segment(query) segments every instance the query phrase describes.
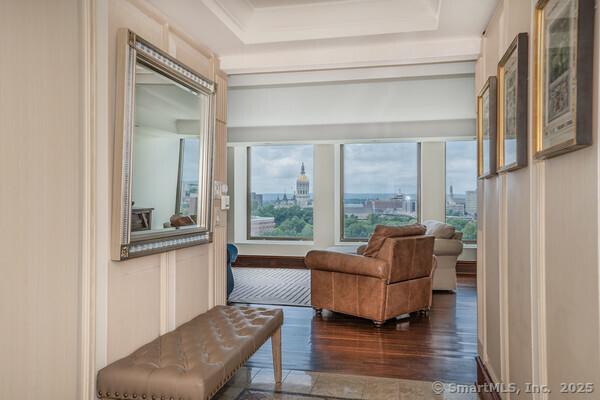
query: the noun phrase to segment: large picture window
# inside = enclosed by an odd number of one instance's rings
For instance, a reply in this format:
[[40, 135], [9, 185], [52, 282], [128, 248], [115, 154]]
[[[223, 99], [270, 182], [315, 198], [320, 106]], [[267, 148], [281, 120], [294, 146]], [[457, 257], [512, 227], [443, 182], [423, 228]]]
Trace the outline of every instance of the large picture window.
[[446, 222], [454, 227], [459, 231], [463, 233], [463, 240], [469, 242], [474, 242], [477, 238], [477, 150], [476, 141], [452, 141], [446, 143]]
[[377, 224], [393, 225], [397, 226], [415, 223], [418, 219], [419, 200], [418, 195], [419, 169], [418, 162], [419, 144], [412, 142], [386, 143], [348, 144], [342, 146], [343, 193], [342, 240], [348, 241], [368, 239]]
[[313, 145], [267, 145], [250, 147], [248, 151], [248, 170], [249, 174], [248, 191], [248, 230], [247, 235], [249, 239], [298, 240], [313, 240]]

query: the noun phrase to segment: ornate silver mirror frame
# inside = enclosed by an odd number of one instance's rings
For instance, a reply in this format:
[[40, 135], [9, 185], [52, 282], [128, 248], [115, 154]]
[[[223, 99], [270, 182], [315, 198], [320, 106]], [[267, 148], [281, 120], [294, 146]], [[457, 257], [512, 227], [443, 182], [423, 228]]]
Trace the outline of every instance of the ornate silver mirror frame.
[[[117, 55], [117, 69], [113, 187], [112, 218], [112, 259], [117, 261], [210, 242], [212, 238], [212, 224], [211, 220], [212, 204], [216, 85], [179, 61], [127, 29], [122, 29], [118, 34]], [[196, 218], [196, 224], [171, 230], [131, 234], [132, 214], [132, 177], [135, 118], [136, 68], [138, 63], [197, 93], [208, 96], [208, 117], [201, 127], [205, 131], [200, 137], [200, 147], [198, 183], [198, 208]]]

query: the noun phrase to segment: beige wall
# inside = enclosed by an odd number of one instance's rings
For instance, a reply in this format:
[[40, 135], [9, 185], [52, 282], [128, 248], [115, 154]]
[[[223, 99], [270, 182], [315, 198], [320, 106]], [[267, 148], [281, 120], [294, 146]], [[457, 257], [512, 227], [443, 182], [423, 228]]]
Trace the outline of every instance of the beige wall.
[[219, 210], [220, 204], [218, 200], [214, 202], [215, 238], [214, 243], [159, 254], [123, 262], [112, 262], [106, 245], [109, 241], [110, 224], [110, 185], [112, 174], [112, 159], [116, 49], [117, 31], [121, 28], [128, 28], [165, 50], [208, 78], [218, 81], [215, 180], [226, 181], [226, 76], [218, 72], [218, 61], [211, 52], [179, 32], [166, 18], [143, 1], [111, 0], [99, 3], [97, 17], [98, 32], [99, 106], [98, 118], [100, 126], [98, 134], [99, 149], [98, 180], [99, 210], [98, 245], [102, 251], [99, 260], [98, 274], [97, 325], [97, 368], [126, 355], [159, 335], [172, 329], [211, 307], [225, 302], [225, 270], [226, 214]]
[[[526, 382], [548, 384], [553, 391], [549, 398], [596, 398], [597, 394], [588, 396], [559, 394], [560, 382], [593, 382], [598, 389], [600, 382], [600, 356], [598, 234], [598, 182], [600, 178], [598, 151], [598, 55], [600, 51], [600, 39], [596, 42], [594, 103], [594, 145], [589, 148], [545, 161], [534, 161], [530, 155], [529, 168], [482, 181], [479, 185], [481, 217], [479, 231], [478, 275], [479, 353], [496, 381], [517, 383], [523, 388]], [[530, 32], [530, 72], [533, 54], [532, 43], [534, 1], [506, 0], [500, 3], [486, 30], [476, 71], [477, 92], [489, 75], [496, 75], [497, 63], [518, 32]], [[532, 100], [530, 79], [529, 111], [532, 116]], [[531, 150], [532, 129], [530, 120], [529, 145]], [[598, 39], [598, 13], [596, 9], [596, 35]], [[522, 393], [519, 398], [532, 398], [531, 394]]]
[[81, 2], [76, 0], [1, 1], [0, 4], [0, 138], [0, 207], [2, 211], [0, 235], [0, 250], [3, 256], [0, 266], [0, 313], [2, 324], [0, 331], [0, 398], [29, 400], [46, 399], [79, 399], [80, 284], [81, 270], [83, 173], [81, 169], [83, 142], [83, 98], [81, 64], [83, 60]]
[[177, 27], [141, 0], [92, 1], [88, 0], [24, 0], [0, 2], [1, 57], [0, 62], [0, 130], [2, 141], [0, 148], [0, 207], [3, 211], [0, 233], [0, 249], [4, 255], [0, 285], [0, 313], [3, 327], [0, 333], [0, 398], [76, 400], [93, 397], [96, 370], [214, 305], [225, 302], [225, 239], [226, 214], [219, 212], [220, 202], [214, 201], [215, 243], [117, 263], [110, 261], [110, 229], [113, 143], [116, 34], [120, 27], [128, 27], [218, 83], [215, 179], [226, 181], [226, 76], [219, 72], [218, 60], [212, 53], [179, 32]]

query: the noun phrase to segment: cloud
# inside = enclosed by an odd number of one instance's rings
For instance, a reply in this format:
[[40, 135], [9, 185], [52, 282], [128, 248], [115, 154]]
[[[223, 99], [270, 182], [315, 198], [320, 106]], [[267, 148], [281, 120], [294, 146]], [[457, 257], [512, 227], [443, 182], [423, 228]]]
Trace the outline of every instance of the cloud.
[[[403, 142], [394, 143], [347, 144], [343, 146], [344, 166], [344, 188], [346, 193], [395, 193], [400, 190], [408, 194], [416, 194], [418, 183], [418, 147], [417, 143]], [[253, 146], [250, 151], [251, 179], [251, 191], [259, 193], [292, 193], [295, 189], [296, 179], [300, 172], [300, 163], [305, 162], [306, 172], [311, 184], [309, 191], [313, 191], [314, 145], [269, 145], [267, 146]], [[447, 143], [446, 152], [446, 187], [453, 185], [455, 193], [463, 193], [468, 190], [476, 190], [476, 145], [474, 141], [456, 141]]]
[[295, 190], [296, 180], [300, 173], [301, 163], [304, 162], [307, 175], [311, 184], [310, 190], [312, 193], [313, 171], [313, 145], [270, 145], [268, 146], [254, 146], [250, 148], [251, 187], [251, 191], [258, 193], [291, 193]]
[[348, 144], [343, 146], [344, 164], [344, 189], [346, 193], [395, 193], [400, 191], [414, 195], [417, 191], [418, 177], [418, 145], [414, 143], [380, 143], [358, 144]]

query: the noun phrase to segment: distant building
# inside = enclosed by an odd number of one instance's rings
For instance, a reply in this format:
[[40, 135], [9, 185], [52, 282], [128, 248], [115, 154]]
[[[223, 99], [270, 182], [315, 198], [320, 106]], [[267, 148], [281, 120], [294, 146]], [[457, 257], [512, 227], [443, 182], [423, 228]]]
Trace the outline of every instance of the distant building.
[[306, 208], [310, 207], [310, 198], [309, 191], [310, 183], [308, 178], [305, 172], [305, 167], [303, 162], [301, 165], [300, 174], [296, 181], [296, 192], [289, 197], [285, 193], [282, 198], [278, 197], [273, 203], [276, 208], [285, 208], [295, 206], [302, 208]]
[[373, 213], [373, 208], [365, 204], [344, 204], [344, 213], [348, 215], [353, 215], [360, 219], [366, 219], [369, 215]]
[[196, 215], [198, 208], [198, 187], [197, 183], [188, 183], [184, 183], [183, 192], [180, 200], [179, 209], [176, 211], [180, 214], [185, 215]]
[[475, 191], [467, 191], [466, 194], [466, 213], [471, 216], [476, 216], [477, 214], [477, 192]]
[[446, 207], [447, 211], [452, 211], [452, 215], [457, 216], [461, 216], [461, 217], [465, 215], [465, 204], [457, 203], [448, 203]]
[[465, 201], [461, 199], [457, 199], [454, 195], [453, 185], [450, 185], [449, 192], [451, 193], [447, 196], [446, 205], [446, 212], [452, 211], [452, 215], [459, 216], [465, 216]]
[[354, 215], [359, 218], [363, 219], [367, 218], [370, 214], [383, 215], [416, 215], [417, 209], [417, 201], [409, 196], [400, 192], [389, 199], [377, 199], [367, 200], [360, 204], [347, 204], [344, 206], [346, 215]]
[[271, 231], [276, 227], [274, 217], [264, 217], [252, 216], [251, 219], [251, 233], [250, 231], [251, 236], [262, 236], [267, 232]]
[[408, 202], [403, 194], [399, 194], [390, 199], [382, 200], [373, 200], [367, 201], [367, 204], [371, 206], [374, 214], [405, 214], [410, 212], [410, 206]]
[[258, 194], [254, 192], [251, 192], [251, 205], [252, 209], [256, 209], [262, 207], [263, 205], [263, 196], [262, 194]]
[[284, 193], [283, 197], [281, 198], [278, 196], [274, 203], [275, 208], [288, 208], [296, 205], [296, 198], [293, 194], [290, 198]]
[[309, 205], [309, 187], [310, 185], [309, 180], [305, 173], [305, 167], [302, 161], [301, 167], [300, 174], [297, 179], [296, 184], [296, 203], [299, 207], [303, 208], [307, 208]]

